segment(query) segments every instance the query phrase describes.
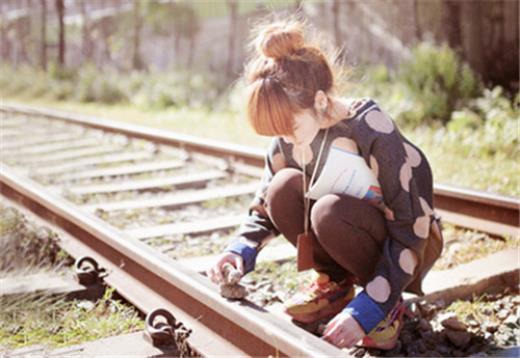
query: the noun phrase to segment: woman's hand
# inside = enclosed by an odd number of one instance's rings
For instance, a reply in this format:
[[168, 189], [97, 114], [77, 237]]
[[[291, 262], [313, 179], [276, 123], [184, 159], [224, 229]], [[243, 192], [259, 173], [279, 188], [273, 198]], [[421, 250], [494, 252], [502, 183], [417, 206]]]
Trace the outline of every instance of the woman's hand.
[[347, 312], [339, 312], [327, 325], [322, 338], [327, 341], [340, 348], [351, 348], [366, 335], [357, 321]]
[[224, 281], [223, 274], [223, 268], [222, 270], [224, 264], [228, 263], [235, 267], [242, 275], [244, 275], [243, 258], [239, 255], [235, 253], [231, 252], [224, 252], [218, 259], [213, 267], [206, 271], [206, 275], [215, 283], [220, 283]]

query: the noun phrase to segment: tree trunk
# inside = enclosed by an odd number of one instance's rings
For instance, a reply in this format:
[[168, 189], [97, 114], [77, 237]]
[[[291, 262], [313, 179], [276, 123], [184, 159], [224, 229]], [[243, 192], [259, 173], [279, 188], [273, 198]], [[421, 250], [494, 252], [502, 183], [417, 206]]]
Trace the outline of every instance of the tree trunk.
[[420, 42], [422, 39], [422, 31], [420, 21], [420, 12], [418, 4], [418, 0], [413, 0], [412, 4], [413, 10], [413, 24], [415, 32], [415, 37], [417, 42]]
[[30, 63], [27, 48], [27, 37], [30, 31], [30, 21], [29, 17], [24, 16], [15, 20], [15, 24], [14, 24], [16, 36], [17, 50], [15, 60], [15, 64]]
[[486, 54], [484, 50], [487, 50], [484, 45], [484, 37], [482, 32], [483, 28], [482, 19], [483, 15], [482, 8], [482, 3], [479, 1], [474, 1], [465, 8], [465, 15], [472, 20], [467, 22], [468, 28], [466, 40], [466, 46], [465, 57], [471, 64], [474, 70], [482, 75], [485, 73], [486, 61]]
[[10, 58], [11, 49], [11, 42], [8, 35], [8, 27], [9, 25], [4, 21], [6, 20], [1, 20], [0, 23], [0, 52], [2, 61], [8, 62], [6, 61]]
[[226, 74], [229, 78], [232, 74], [235, 51], [235, 44], [236, 30], [238, 10], [238, 4], [236, 0], [228, 0], [227, 4], [229, 8], [230, 15], [229, 20], [229, 25], [228, 48], [228, 58], [226, 72]]
[[86, 0], [81, 0], [80, 4], [80, 8], [82, 20], [82, 50], [84, 61], [89, 61], [92, 59], [93, 51], [93, 44], [90, 32], [90, 21], [86, 7]]
[[189, 49], [187, 61], [187, 66], [190, 70], [192, 68], [193, 64], [194, 57], [194, 53], [196, 37], [197, 34], [195, 33], [191, 33], [189, 39]]
[[[461, 2], [452, 0], [443, 0], [442, 5], [442, 22], [444, 30], [444, 36], [450, 46], [455, 50], [460, 51], [462, 47], [461, 15]], [[473, 20], [479, 20], [471, 18]]]
[[142, 25], [142, 20], [139, 7], [141, 2], [135, 0], [133, 8], [133, 15], [134, 25], [132, 55], [132, 69], [139, 70], [143, 69], [143, 63], [140, 54], [140, 36]]
[[66, 49], [65, 38], [64, 12], [65, 12], [64, 4], [63, 0], [56, 0], [55, 5], [56, 3], [56, 8], [58, 16], [59, 26], [59, 47], [58, 62], [62, 68], [65, 64], [65, 53]]
[[46, 40], [47, 18], [47, 11], [46, 0], [40, 0], [41, 8], [41, 29], [40, 52], [40, 64], [43, 70], [47, 70], [47, 45]]
[[334, 0], [332, 6], [333, 26], [333, 30], [335, 42], [337, 47], [340, 48], [343, 46], [342, 35], [341, 37], [340, 16], [341, 0]]

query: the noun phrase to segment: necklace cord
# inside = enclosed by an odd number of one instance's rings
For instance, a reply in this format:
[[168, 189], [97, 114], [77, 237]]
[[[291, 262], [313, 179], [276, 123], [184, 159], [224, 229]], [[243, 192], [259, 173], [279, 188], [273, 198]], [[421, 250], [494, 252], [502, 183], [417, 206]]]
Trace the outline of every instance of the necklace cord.
[[[303, 189], [304, 211], [304, 231], [305, 235], [308, 235], [309, 229], [309, 219], [310, 199], [307, 195], [308, 193], [306, 180], [306, 176], [305, 167], [306, 167], [305, 160], [305, 149], [302, 152], [302, 161]], [[309, 188], [313, 183], [320, 161], [329, 130], [329, 128], [327, 128], [321, 143], [318, 155], [313, 172], [310, 179]]]

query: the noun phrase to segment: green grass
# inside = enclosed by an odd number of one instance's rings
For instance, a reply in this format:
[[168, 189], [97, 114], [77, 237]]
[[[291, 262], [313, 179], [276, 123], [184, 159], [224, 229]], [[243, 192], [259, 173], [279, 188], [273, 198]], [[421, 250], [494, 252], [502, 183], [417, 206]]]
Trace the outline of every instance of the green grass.
[[[402, 128], [402, 132], [424, 151], [433, 168], [435, 182], [499, 193], [512, 196], [520, 196], [519, 165], [515, 159], [516, 149], [512, 154], [503, 152], [499, 146], [500, 138], [496, 139], [498, 149], [494, 151], [484, 151], [480, 148], [483, 140], [491, 140], [487, 128], [481, 128], [468, 132], [451, 133], [443, 127], [419, 127], [414, 129]], [[186, 134], [263, 148], [267, 146], [270, 139], [254, 133], [244, 118], [232, 111], [211, 111], [199, 109], [173, 108], [164, 110], [154, 109], [147, 110], [129, 105], [104, 105], [91, 103], [87, 104], [46, 100], [23, 97], [5, 97], [6, 102], [10, 101], [33, 105], [51, 107], [67, 111], [98, 116], [124, 122], [173, 131]], [[511, 130], [514, 131], [515, 126], [511, 125]]]
[[55, 297], [0, 297], [0, 346], [9, 349], [14, 349], [37, 344], [46, 346], [51, 349], [59, 347], [68, 346], [102, 338], [140, 330], [144, 328], [144, 324], [136, 309], [112, 298], [113, 290], [109, 288], [103, 298], [94, 303], [89, 301], [70, 301], [59, 299]]

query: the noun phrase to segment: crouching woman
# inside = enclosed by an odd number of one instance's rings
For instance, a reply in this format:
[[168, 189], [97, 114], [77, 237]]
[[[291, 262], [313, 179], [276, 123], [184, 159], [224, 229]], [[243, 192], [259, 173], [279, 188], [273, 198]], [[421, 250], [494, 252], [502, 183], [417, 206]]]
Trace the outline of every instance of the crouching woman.
[[[306, 24], [293, 20], [271, 23], [260, 28], [254, 41], [256, 55], [246, 67], [246, 79], [248, 83], [247, 117], [257, 134], [273, 137], [266, 159], [264, 174], [245, 221], [232, 241], [208, 274], [216, 283], [222, 279], [222, 266], [229, 262], [245, 274], [254, 269], [256, 256], [270, 239], [280, 234], [297, 247], [299, 268], [313, 268], [317, 273], [315, 281], [286, 302], [286, 311], [294, 320], [307, 323], [325, 319], [329, 320], [322, 338], [339, 347], [351, 347], [356, 344], [383, 349], [393, 349], [401, 329], [404, 309], [402, 294], [405, 290], [422, 296], [421, 281], [440, 255], [443, 245], [439, 219], [435, 216], [432, 202], [433, 182], [430, 166], [422, 151], [402, 135], [391, 118], [371, 98], [352, 98], [335, 95], [336, 80], [331, 62], [319, 47], [306, 42]], [[355, 296], [354, 284], [364, 288]]]

